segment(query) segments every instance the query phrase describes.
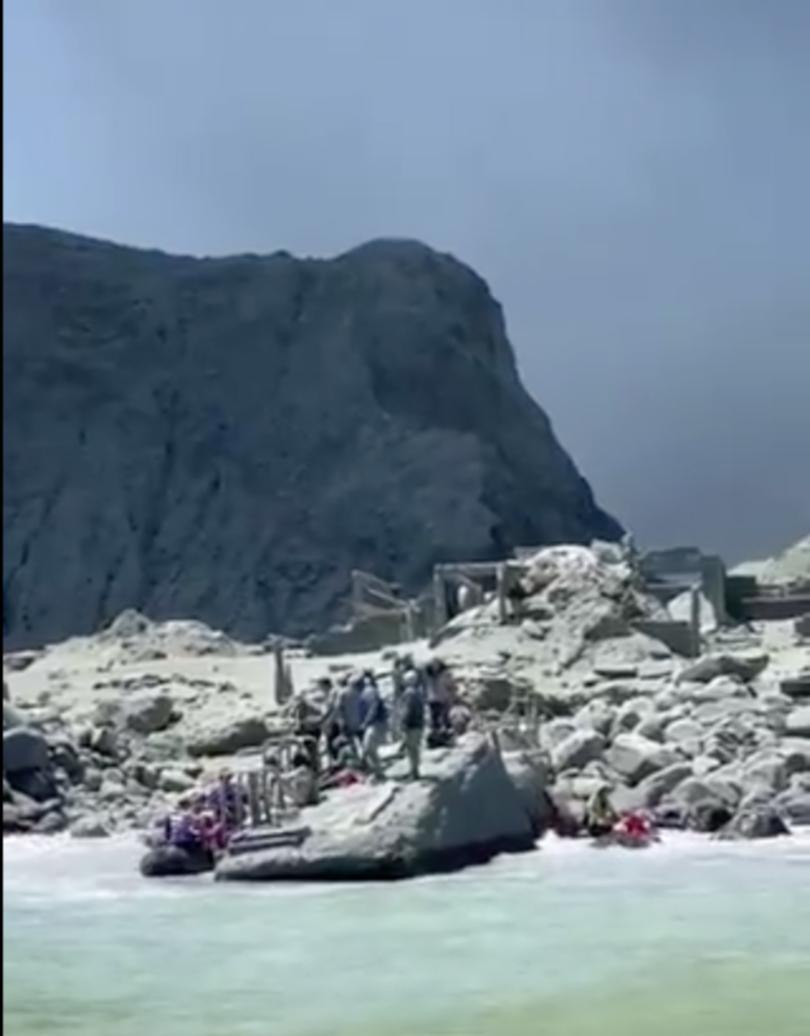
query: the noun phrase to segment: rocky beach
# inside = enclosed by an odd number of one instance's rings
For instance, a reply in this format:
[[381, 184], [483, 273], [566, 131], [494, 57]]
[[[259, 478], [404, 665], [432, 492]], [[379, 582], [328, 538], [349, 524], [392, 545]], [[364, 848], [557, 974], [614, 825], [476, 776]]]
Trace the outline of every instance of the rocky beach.
[[[472, 731], [458, 747], [426, 752], [427, 765], [447, 778], [478, 773], [482, 758], [496, 754], [514, 778], [458, 800], [458, 815], [478, 815], [476, 795], [494, 797], [493, 811], [507, 814], [527, 786], [534, 833], [539, 834], [549, 819], [537, 805], [546, 791], [557, 805], [578, 816], [598, 785], [608, 784], [618, 808], [654, 810], [661, 824], [740, 837], [769, 836], [810, 822], [810, 644], [801, 622], [789, 620], [719, 626], [704, 603], [700, 656], [686, 658], [639, 629], [665, 617], [666, 609], [645, 590], [633, 558], [618, 546], [596, 543], [591, 547], [550, 547], [537, 552], [525, 565], [526, 596], [518, 614], [500, 622], [494, 598], [461, 614], [428, 641], [391, 646], [360, 656], [316, 657], [300, 646], [285, 651], [295, 689], [306, 696], [319, 678], [370, 667], [384, 683], [397, 653], [409, 650], [418, 662], [438, 656], [452, 668], [462, 699], [473, 715]], [[237, 769], [255, 760], [287, 715], [275, 696], [273, 646], [240, 643], [197, 622], [155, 622], [129, 611], [97, 635], [4, 656], [4, 834], [72, 832], [77, 838], [148, 828], [194, 788], [213, 780], [224, 764]], [[365, 792], [378, 798], [361, 804], [407, 841], [416, 831], [390, 818], [448, 806], [432, 792], [419, 806], [401, 807], [404, 772], [392, 758], [384, 785]], [[494, 844], [527, 848], [526, 812], [494, 830]], [[302, 811], [332, 834], [339, 809]], [[451, 846], [480, 837], [474, 830], [448, 835]], [[345, 802], [345, 791], [329, 797]]]

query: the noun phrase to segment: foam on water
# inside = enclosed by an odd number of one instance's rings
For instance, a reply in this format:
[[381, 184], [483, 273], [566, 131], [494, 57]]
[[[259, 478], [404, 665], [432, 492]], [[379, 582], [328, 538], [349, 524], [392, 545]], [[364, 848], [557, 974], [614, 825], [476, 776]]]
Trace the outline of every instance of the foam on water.
[[99, 843], [28, 839], [6, 841], [4, 866], [6, 1031], [15, 1036], [46, 1032], [96, 1036], [248, 1034], [388, 1036], [552, 1032], [557, 1036], [580, 1034], [649, 1033], [653, 1017], [657, 1036], [679, 1033], [791, 1036], [810, 1031], [810, 1000], [804, 991], [810, 972], [810, 831], [789, 839], [740, 846], [678, 836], [647, 852], [597, 851], [582, 843], [547, 840], [539, 852], [497, 859], [487, 867], [395, 885], [214, 886], [208, 878], [144, 882], [136, 872], [140, 847], [128, 839]]

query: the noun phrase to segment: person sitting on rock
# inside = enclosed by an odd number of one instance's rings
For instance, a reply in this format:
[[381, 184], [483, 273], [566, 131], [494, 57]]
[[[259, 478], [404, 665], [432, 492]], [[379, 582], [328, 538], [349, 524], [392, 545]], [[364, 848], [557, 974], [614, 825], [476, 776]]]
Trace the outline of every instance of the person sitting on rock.
[[619, 815], [613, 807], [610, 800], [610, 786], [602, 783], [593, 793], [586, 808], [585, 825], [589, 835], [594, 838], [599, 838], [611, 834], [615, 825], [619, 819]]
[[203, 819], [205, 802], [198, 797], [194, 799], [182, 798], [179, 803], [180, 811], [178, 816], [167, 818], [166, 833], [168, 843], [176, 848], [181, 849], [191, 854], [196, 854], [204, 851], [205, 847], [203, 833]]

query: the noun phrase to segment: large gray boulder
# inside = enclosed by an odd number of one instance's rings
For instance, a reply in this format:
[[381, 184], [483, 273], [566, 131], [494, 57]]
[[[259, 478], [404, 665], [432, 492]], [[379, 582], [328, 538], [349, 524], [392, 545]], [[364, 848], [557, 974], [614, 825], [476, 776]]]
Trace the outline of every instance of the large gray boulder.
[[810, 705], [805, 705], [791, 711], [787, 717], [785, 725], [785, 733], [790, 736], [810, 738]]
[[757, 804], [740, 809], [732, 818], [718, 833], [718, 837], [725, 840], [745, 840], [775, 837], [790, 834], [789, 829], [777, 810], [770, 805], [762, 804]]
[[47, 740], [39, 731], [25, 727], [16, 727], [3, 733], [3, 764], [5, 773], [9, 775], [15, 775], [25, 771], [47, 770], [49, 766], [49, 754]]
[[15, 573], [3, 591], [5, 645], [61, 641], [71, 634], [91, 632], [129, 606], [156, 618], [191, 616], [247, 640], [259, 640], [270, 630], [302, 635], [340, 618], [356, 567], [399, 582], [406, 593], [422, 590], [436, 562], [453, 558], [503, 558], [514, 545], [618, 539], [622, 528], [596, 505], [591, 490], [558, 442], [546, 415], [523, 388], [500, 308], [483, 280], [461, 262], [415, 241], [375, 240], [329, 260], [298, 260], [286, 253], [198, 260], [127, 248], [38, 227], [5, 225], [4, 230], [4, 570]]
[[302, 821], [309, 831], [301, 845], [269, 849], [224, 857], [216, 867], [219, 880], [375, 880], [403, 878], [429, 872], [449, 870], [488, 860], [501, 851], [526, 851], [534, 845], [534, 828], [524, 803], [507, 772], [500, 754], [490, 741], [477, 734], [466, 735], [456, 747], [427, 753], [423, 777], [417, 782], [388, 781], [381, 784], [365, 784], [333, 792], [324, 802], [303, 812]]
[[690, 763], [678, 762], [649, 775], [633, 788], [621, 788], [613, 796], [614, 805], [622, 810], [653, 809], [680, 784], [693, 775]]
[[104, 817], [96, 814], [86, 814], [76, 819], [70, 826], [70, 833], [72, 837], [80, 839], [93, 839], [109, 837], [111, 833], [109, 824]]
[[600, 757], [605, 746], [605, 739], [594, 730], [577, 729], [558, 744], [551, 752], [551, 759], [554, 770], [558, 773], [571, 769], [581, 769], [588, 763]]
[[548, 790], [550, 783], [549, 765], [544, 754], [524, 751], [514, 751], [502, 753], [503, 762], [508, 775], [519, 794], [537, 836], [547, 829], [553, 819], [553, 806]]
[[792, 823], [798, 825], [810, 825], [810, 791], [803, 791], [788, 789], [776, 797], [773, 802], [774, 807]]
[[247, 715], [239, 717], [213, 719], [191, 733], [187, 745], [188, 753], [193, 756], [216, 756], [233, 754], [243, 749], [262, 746], [270, 733], [263, 716]]
[[723, 653], [707, 655], [685, 666], [678, 675], [678, 683], [691, 682], [707, 683], [721, 676], [733, 676], [747, 682], [756, 678], [766, 667], [769, 661], [769, 654], [759, 651], [748, 651], [737, 653]]
[[146, 689], [132, 693], [126, 700], [123, 706], [123, 716], [126, 727], [142, 735], [148, 735], [165, 729], [171, 721], [173, 709], [173, 701], [170, 695], [164, 691]]
[[608, 765], [633, 786], [649, 775], [674, 764], [679, 761], [679, 754], [672, 749], [634, 733], [618, 734], [603, 756]]

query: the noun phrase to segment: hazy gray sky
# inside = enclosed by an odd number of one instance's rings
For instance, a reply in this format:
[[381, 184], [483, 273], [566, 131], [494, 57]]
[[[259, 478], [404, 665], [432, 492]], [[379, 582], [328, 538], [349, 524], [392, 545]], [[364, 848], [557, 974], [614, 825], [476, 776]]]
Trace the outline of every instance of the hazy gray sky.
[[6, 0], [4, 7], [4, 218], [52, 225], [131, 243], [195, 253], [286, 250], [328, 256], [375, 236], [414, 236], [453, 253], [483, 273], [503, 305], [524, 378], [602, 501], [646, 542], [696, 542], [736, 557], [770, 551], [810, 528], [810, 0]]

